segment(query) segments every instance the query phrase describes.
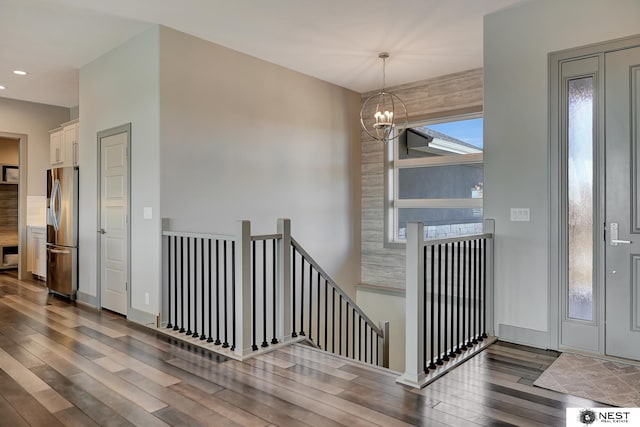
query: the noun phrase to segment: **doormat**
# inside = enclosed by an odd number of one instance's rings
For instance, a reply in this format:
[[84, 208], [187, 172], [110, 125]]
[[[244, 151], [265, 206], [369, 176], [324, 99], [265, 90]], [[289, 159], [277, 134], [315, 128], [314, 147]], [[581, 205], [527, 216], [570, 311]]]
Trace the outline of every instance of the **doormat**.
[[588, 399], [602, 403], [620, 407], [640, 407], [640, 366], [636, 366], [625, 364], [573, 354], [563, 353], [542, 374], [533, 384], [536, 386]]

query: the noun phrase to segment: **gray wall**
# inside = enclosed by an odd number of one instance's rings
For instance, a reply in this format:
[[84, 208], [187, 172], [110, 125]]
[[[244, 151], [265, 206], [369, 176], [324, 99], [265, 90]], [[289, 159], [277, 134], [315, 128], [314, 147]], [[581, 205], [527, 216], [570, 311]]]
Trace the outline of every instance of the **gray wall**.
[[[130, 122], [132, 126], [131, 161], [131, 297], [135, 315], [146, 319], [159, 312], [161, 276], [161, 217], [169, 218], [173, 229], [232, 234], [237, 219], [252, 219], [254, 233], [274, 233], [278, 216], [292, 218], [294, 235], [354, 296], [359, 277], [359, 224], [360, 194], [357, 170], [359, 163], [358, 94], [164, 27], [154, 27], [82, 68], [80, 74], [80, 160], [81, 164], [80, 223], [80, 291], [84, 299], [90, 301], [97, 295], [97, 198], [98, 179], [96, 135], [99, 131]], [[143, 219], [143, 207], [152, 207], [153, 220]], [[150, 294], [149, 304], [145, 304], [144, 293]]]
[[[485, 171], [484, 201], [485, 217], [496, 219], [496, 275], [496, 324], [508, 325], [506, 329], [522, 328], [524, 342], [529, 337], [539, 337], [548, 330], [549, 245], [548, 94], [548, 53], [570, 48], [640, 33], [640, 2], [636, 0], [618, 0], [614, 2], [598, 0], [540, 0], [529, 2], [486, 16], [484, 25], [485, 103], [484, 111]], [[529, 207], [531, 211], [531, 222], [509, 222], [509, 207]]]
[[[405, 289], [405, 250], [384, 248], [384, 146], [382, 142], [372, 140], [366, 133], [361, 132], [362, 145], [361, 168], [362, 192], [362, 263], [361, 267], [362, 283], [380, 286]], [[482, 69], [475, 69], [387, 89], [398, 95], [406, 104], [410, 122], [482, 110]], [[362, 95], [363, 102], [371, 93]]]
[[16, 100], [5, 98], [0, 98], [0, 132], [27, 134], [27, 168], [28, 174], [27, 195], [40, 196], [46, 196], [46, 178], [45, 171], [50, 167], [49, 148], [49, 130], [56, 128], [61, 124], [69, 120], [69, 109], [67, 108]]
[[358, 119], [360, 96], [354, 92], [167, 28], [160, 29], [161, 145], [161, 208], [163, 217], [169, 218], [173, 230], [225, 233], [234, 233], [236, 220], [251, 220], [254, 234], [275, 233], [277, 217], [291, 218], [293, 236], [354, 298], [356, 285], [360, 281], [359, 261], [360, 255], [359, 226], [360, 202], [359, 170], [360, 152]]
[[[160, 190], [159, 143], [159, 29], [154, 27], [80, 69], [80, 102], [79, 106], [80, 130], [80, 187], [79, 292], [94, 297], [97, 293], [97, 224], [98, 155], [97, 132], [130, 122], [132, 127], [130, 152], [131, 158], [130, 194], [131, 242], [131, 299], [133, 309], [155, 314], [159, 312], [160, 266]], [[143, 219], [143, 207], [152, 207], [153, 219]], [[151, 294], [149, 304], [145, 304], [144, 292]]]

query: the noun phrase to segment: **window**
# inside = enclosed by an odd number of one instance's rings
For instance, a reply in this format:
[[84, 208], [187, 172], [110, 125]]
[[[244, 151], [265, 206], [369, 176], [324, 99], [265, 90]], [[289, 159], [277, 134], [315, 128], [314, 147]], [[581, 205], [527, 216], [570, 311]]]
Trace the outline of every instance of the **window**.
[[418, 221], [425, 223], [425, 239], [443, 238], [482, 232], [483, 220], [483, 118], [477, 114], [472, 116], [450, 117], [442, 120], [415, 124], [405, 130], [399, 138], [387, 144], [387, 200], [386, 219], [387, 241], [391, 243], [402, 243], [406, 241], [407, 222]]

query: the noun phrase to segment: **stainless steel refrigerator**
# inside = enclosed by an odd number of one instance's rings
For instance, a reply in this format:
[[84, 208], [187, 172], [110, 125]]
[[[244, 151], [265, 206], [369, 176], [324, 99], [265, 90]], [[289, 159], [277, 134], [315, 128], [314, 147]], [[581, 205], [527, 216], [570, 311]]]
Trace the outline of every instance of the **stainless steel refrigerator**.
[[77, 257], [78, 231], [78, 167], [64, 167], [47, 170], [47, 284], [51, 293], [52, 292], [66, 296], [73, 300], [76, 298], [78, 269]]

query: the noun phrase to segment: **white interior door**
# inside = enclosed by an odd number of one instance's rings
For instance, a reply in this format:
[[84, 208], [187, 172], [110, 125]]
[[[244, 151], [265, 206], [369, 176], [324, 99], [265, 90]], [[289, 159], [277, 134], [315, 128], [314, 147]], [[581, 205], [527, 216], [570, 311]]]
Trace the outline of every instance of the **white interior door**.
[[606, 173], [606, 206], [607, 228], [606, 263], [606, 312], [605, 347], [608, 355], [640, 360], [640, 156], [639, 148], [640, 130], [640, 47], [636, 47], [607, 53], [605, 57], [605, 69]]
[[121, 314], [127, 315], [128, 299], [128, 280], [129, 274], [128, 267], [129, 229], [128, 225], [129, 205], [129, 164], [127, 159], [128, 147], [128, 130], [100, 138], [100, 224], [98, 232], [100, 237], [101, 269], [100, 275], [101, 283], [101, 303], [102, 307]]

